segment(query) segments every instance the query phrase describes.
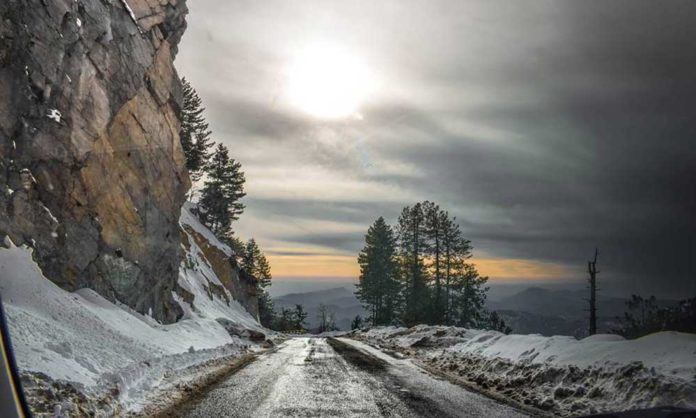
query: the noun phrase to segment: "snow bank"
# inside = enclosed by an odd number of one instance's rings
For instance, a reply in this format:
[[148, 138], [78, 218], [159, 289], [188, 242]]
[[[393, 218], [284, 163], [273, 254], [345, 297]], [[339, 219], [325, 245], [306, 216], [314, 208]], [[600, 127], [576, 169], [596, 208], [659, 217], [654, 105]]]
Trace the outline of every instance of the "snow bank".
[[[39, 376], [40, 381], [61, 382], [71, 385], [90, 399], [110, 399], [114, 411], [140, 411], [148, 401], [148, 396], [155, 388], [179, 385], [181, 379], [195, 379], [187, 370], [196, 369], [200, 373], [207, 373], [203, 365], [225, 358], [238, 356], [260, 347], [228, 333], [217, 319], [224, 318], [241, 327], [265, 331], [249, 313], [227, 293], [227, 301], [206, 290], [210, 283], [221, 284], [192, 239], [187, 259], [193, 262], [193, 267], [182, 261], [178, 284], [193, 295], [193, 306], [175, 294], [186, 315], [175, 324], [162, 325], [148, 315], [140, 314], [123, 305], [112, 303], [88, 288], [69, 293], [45, 278], [32, 258], [30, 248], [11, 245], [9, 249], [0, 249], [0, 291], [6, 310], [18, 364], [24, 375]], [[232, 250], [219, 242], [184, 209], [181, 222], [193, 227], [230, 255]]]
[[412, 328], [382, 327], [353, 333], [353, 337], [412, 356], [430, 367], [499, 395], [561, 415], [573, 415], [663, 405], [696, 407], [696, 335], [673, 332], [662, 332], [634, 340], [626, 340], [616, 335], [597, 335], [580, 340], [565, 336], [544, 337], [539, 335], [507, 335], [494, 331], [435, 326], [417, 326]]

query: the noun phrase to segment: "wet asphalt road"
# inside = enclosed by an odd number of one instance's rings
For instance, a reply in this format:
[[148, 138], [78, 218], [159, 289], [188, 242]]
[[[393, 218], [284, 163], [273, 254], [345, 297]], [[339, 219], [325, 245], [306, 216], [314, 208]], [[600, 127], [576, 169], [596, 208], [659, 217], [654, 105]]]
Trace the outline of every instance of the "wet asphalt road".
[[362, 343], [349, 340], [328, 341], [324, 338], [293, 338], [280, 345], [277, 350], [261, 355], [253, 362], [210, 390], [203, 398], [179, 410], [179, 416], [188, 418], [227, 417], [489, 417], [521, 417], [525, 415], [511, 407], [500, 403], [433, 376], [406, 360], [398, 360]]

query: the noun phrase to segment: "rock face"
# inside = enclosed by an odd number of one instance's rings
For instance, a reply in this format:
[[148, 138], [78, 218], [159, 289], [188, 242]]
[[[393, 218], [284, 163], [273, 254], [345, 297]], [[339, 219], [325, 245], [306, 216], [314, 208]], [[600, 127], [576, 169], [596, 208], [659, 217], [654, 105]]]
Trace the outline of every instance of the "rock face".
[[172, 62], [185, 25], [186, 6], [183, 0], [5, 0], [0, 3], [0, 237], [7, 234], [15, 243], [33, 245], [35, 257], [47, 277], [67, 290], [90, 287], [111, 300], [117, 300], [143, 313], [149, 313], [162, 322], [173, 322], [183, 313], [171, 294], [177, 288], [180, 236], [178, 221], [185, 194], [190, 185], [179, 140], [178, 110], [181, 99], [181, 86]]
[[[253, 317], [258, 319], [259, 312], [256, 280], [239, 267], [235, 256], [227, 254], [223, 249], [210, 242], [205, 236], [195, 230], [192, 226], [183, 224], [182, 244], [185, 250], [190, 252], [190, 246], [189, 237], [194, 241], [201, 252], [201, 258], [209, 265], [222, 286], [209, 282], [207, 286], [209, 297], [215, 295], [229, 303], [229, 297], [224, 288], [228, 291], [232, 298], [243, 306]], [[185, 297], [184, 289], [179, 289], [178, 293]], [[191, 302], [195, 304], [195, 300]]]

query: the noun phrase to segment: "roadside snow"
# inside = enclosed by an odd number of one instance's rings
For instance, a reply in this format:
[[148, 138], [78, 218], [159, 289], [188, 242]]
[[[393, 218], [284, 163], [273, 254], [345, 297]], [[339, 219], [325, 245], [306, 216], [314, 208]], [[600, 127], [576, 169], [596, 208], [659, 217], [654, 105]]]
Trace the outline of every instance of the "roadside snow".
[[560, 415], [573, 415], [663, 405], [696, 407], [696, 335], [673, 332], [661, 332], [634, 340], [626, 340], [616, 335], [597, 335], [580, 340], [565, 336], [544, 337], [539, 335], [507, 335], [494, 331], [478, 330], [438, 326], [417, 326], [412, 328], [382, 327], [356, 332], [351, 337], [388, 349], [394, 350], [420, 360], [424, 364], [454, 377], [472, 383], [482, 389]]
[[[217, 319], [224, 318], [240, 327], [266, 331], [225, 289], [228, 299], [224, 300], [205, 288], [212, 283], [222, 285], [193, 240], [187, 257], [196, 267], [190, 270], [183, 261], [179, 274], [179, 285], [194, 295], [193, 308], [178, 295], [173, 295], [185, 311], [185, 316], [177, 323], [161, 325], [150, 316], [140, 314], [124, 305], [112, 303], [90, 289], [67, 292], [46, 279], [32, 258], [32, 248], [16, 247], [8, 240], [8, 248], [0, 250], [0, 291], [6, 310], [18, 364], [23, 374], [35, 376], [45, 375], [49, 380], [70, 383], [91, 400], [109, 399], [115, 411], [136, 412], [146, 406], [150, 394], [165, 387], [180, 387], [181, 379], [192, 380], [211, 372], [205, 365], [215, 363], [215, 367], [223, 366], [221, 359], [241, 356], [260, 347], [238, 337], [231, 336]], [[215, 238], [186, 211], [182, 209], [182, 223], [189, 225], [209, 238]], [[230, 255], [232, 250], [215, 240], [212, 245], [218, 245]], [[64, 411], [75, 406], [65, 405]]]

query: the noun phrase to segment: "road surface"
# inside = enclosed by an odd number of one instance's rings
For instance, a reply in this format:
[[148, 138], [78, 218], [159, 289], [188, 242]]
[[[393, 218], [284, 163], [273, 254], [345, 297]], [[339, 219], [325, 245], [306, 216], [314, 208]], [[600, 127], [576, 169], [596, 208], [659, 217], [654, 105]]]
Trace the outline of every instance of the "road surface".
[[407, 360], [396, 359], [362, 343], [344, 339], [330, 341], [324, 338], [292, 338], [281, 344], [277, 350], [263, 354], [250, 364], [210, 390], [203, 398], [181, 408], [177, 413], [179, 417], [193, 418], [216, 417], [464, 417], [524, 417], [520, 411], [431, 375]]

